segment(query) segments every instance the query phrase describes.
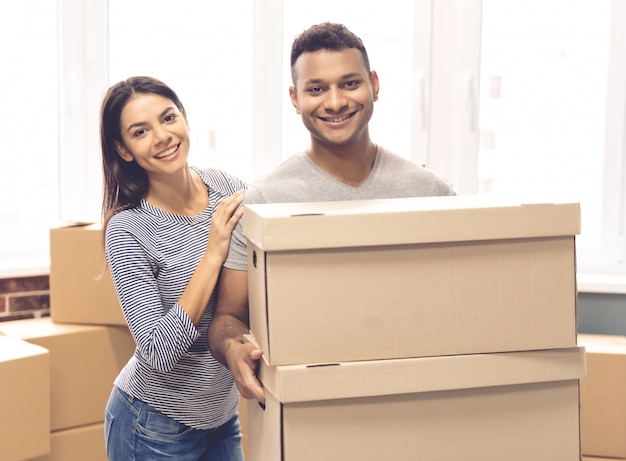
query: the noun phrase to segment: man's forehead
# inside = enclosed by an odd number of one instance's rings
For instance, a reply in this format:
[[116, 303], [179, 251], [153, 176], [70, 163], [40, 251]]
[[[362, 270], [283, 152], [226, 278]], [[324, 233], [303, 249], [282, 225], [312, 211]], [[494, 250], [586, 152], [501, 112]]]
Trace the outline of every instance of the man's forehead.
[[368, 74], [361, 54], [359, 50], [354, 48], [346, 48], [341, 50], [328, 50], [322, 49], [317, 51], [304, 53], [298, 57], [293, 69], [298, 79], [312, 80], [328, 78], [331, 74], [334, 78], [354, 76], [363, 76]]

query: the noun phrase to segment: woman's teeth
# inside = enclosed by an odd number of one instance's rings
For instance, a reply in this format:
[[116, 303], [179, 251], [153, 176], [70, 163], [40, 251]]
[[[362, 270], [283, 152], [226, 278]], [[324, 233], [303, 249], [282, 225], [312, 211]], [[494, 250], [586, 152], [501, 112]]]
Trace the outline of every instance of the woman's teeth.
[[178, 144], [177, 146], [173, 146], [173, 147], [163, 152], [156, 155], [155, 157], [158, 158], [164, 158], [169, 156], [176, 152], [178, 148]]

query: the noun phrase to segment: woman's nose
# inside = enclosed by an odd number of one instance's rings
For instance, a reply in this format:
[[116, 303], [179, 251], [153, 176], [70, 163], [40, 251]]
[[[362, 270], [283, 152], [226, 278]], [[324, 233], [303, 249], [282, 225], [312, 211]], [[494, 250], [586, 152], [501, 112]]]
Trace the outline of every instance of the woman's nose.
[[160, 126], [158, 126], [153, 129], [153, 138], [156, 145], [166, 142], [167, 142], [171, 139], [171, 135], [169, 131], [165, 128]]

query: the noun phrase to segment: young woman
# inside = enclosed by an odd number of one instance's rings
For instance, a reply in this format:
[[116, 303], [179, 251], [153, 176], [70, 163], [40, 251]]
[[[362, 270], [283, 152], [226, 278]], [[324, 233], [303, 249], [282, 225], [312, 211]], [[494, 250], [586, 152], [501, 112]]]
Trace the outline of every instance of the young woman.
[[214, 359], [208, 348], [207, 330], [214, 314], [217, 286], [222, 265], [227, 255], [232, 230], [242, 214], [241, 204], [246, 184], [223, 171], [190, 167], [187, 162], [190, 145], [189, 128], [184, 107], [174, 91], [156, 78], [134, 77], [111, 86], [103, 100], [101, 115], [101, 141], [104, 181], [103, 215], [106, 257], [123, 312], [136, 344], [136, 351], [116, 379], [105, 413], [105, 437], [108, 459], [112, 461], [176, 459], [181, 460], [243, 460], [240, 429], [237, 412], [238, 393], [229, 370]]

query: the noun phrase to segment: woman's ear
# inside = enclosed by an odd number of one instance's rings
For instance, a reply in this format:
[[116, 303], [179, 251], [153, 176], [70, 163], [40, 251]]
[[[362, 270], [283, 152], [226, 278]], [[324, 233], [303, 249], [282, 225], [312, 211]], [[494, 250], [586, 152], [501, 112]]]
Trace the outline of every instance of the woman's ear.
[[114, 144], [117, 152], [120, 157], [127, 162], [131, 162], [134, 160], [132, 156], [128, 151], [123, 144], [117, 141], [116, 140]]

